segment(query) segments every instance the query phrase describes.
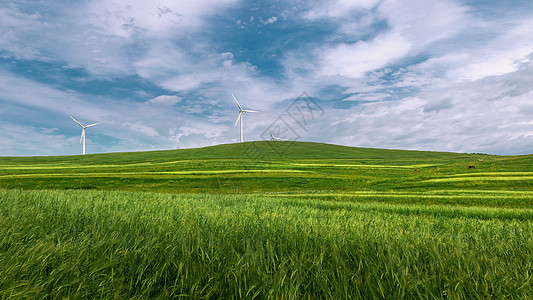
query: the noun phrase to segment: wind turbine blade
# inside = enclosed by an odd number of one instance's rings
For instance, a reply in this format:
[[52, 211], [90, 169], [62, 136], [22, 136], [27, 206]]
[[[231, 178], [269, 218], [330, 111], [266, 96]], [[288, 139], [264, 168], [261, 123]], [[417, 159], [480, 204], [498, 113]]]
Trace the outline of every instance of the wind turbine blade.
[[74, 118], [71, 116], [69, 117], [74, 120], [79, 126], [83, 128], [84, 126]]
[[92, 124], [85, 126], [85, 128], [86, 128], [100, 124], [100, 122]]
[[241, 110], [244, 112], [254, 113], [258, 113], [260, 111], [248, 110]]
[[242, 116], [242, 112], [243, 111], [239, 112], [239, 115], [234, 125], [234, 127], [237, 125]]
[[82, 133], [80, 139], [80, 144], [81, 144], [85, 135], [85, 127], [82, 131]]
[[234, 95], [233, 93], [232, 96], [237, 104], [239, 108], [240, 111], [243, 111], [242, 108]]

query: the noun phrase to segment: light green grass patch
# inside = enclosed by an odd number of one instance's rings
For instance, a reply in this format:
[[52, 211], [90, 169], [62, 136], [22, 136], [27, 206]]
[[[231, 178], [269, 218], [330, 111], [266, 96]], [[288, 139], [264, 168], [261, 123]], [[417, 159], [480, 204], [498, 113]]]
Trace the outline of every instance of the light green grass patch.
[[464, 173], [449, 175], [452, 177], [474, 176], [533, 176], [533, 172], [480, 172], [478, 173]]
[[484, 190], [478, 189], [474, 190], [466, 189], [459, 189], [441, 190], [437, 189], [435, 190], [426, 191], [423, 193], [432, 194], [442, 194], [446, 195], [447, 194], [451, 195], [474, 194], [478, 194], [483, 195], [487, 194], [504, 195], [510, 195], [508, 196], [517, 195], [526, 195], [531, 196], [533, 192], [529, 191], [509, 190]]
[[389, 168], [394, 169], [398, 168], [403, 169], [414, 169], [428, 167], [439, 166], [436, 164], [423, 164], [401, 165], [387, 165], [365, 164], [331, 164], [311, 163], [295, 163], [291, 165], [297, 166], [301, 166], [324, 167], [329, 167], [352, 168]]
[[358, 191], [356, 192], [339, 192], [317, 193], [266, 193], [261, 195], [267, 196], [288, 197], [311, 197], [316, 198], [337, 196], [338, 197], [351, 197], [355, 198], [360, 197], [369, 197], [369, 196], [381, 198], [423, 198], [434, 199], [447, 198], [451, 199], [458, 198], [469, 198], [476, 199], [480, 198], [493, 199], [517, 198], [528, 199], [532, 198], [532, 192], [521, 192], [513, 193], [509, 192], [487, 193], [493, 191], [473, 191], [470, 193], [464, 193], [455, 191], [447, 193], [447, 192], [438, 193], [432, 192], [390, 192], [368, 191]]
[[144, 162], [128, 164], [92, 164], [88, 165], [76, 164], [60, 164], [32, 165], [20, 165], [16, 166], [8, 165], [4, 165], [0, 166], [0, 170], [42, 170], [65, 169], [92, 169], [96, 168], [100, 169], [111, 168], [120, 168], [139, 167], [154, 166], [158, 165], [169, 164], [184, 163], [189, 161], [176, 161], [174, 162], [161, 162], [163, 163]]
[[137, 176], [146, 176], [169, 175], [205, 175], [228, 174], [240, 174], [244, 173], [249, 174], [256, 174], [260, 177], [260, 174], [281, 173], [314, 173], [309, 171], [295, 170], [257, 170], [214, 170], [204, 171], [200, 170], [188, 171], [169, 171], [163, 172], [159, 171], [149, 172], [123, 172], [105, 173], [101, 172], [83, 173], [49, 173], [23, 174], [1, 175], [0, 178], [47, 177], [114, 177]]
[[437, 178], [426, 180], [423, 181], [425, 182], [456, 182], [479, 181], [526, 181], [533, 180], [533, 176], [490, 176], [485, 177], [474, 176], [470, 177], [463, 177], [441, 178]]

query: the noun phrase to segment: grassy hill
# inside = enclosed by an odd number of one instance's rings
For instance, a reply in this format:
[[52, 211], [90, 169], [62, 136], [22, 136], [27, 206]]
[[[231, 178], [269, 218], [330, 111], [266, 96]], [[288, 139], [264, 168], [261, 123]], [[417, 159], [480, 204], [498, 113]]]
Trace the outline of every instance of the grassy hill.
[[362, 148], [310, 142], [258, 141], [252, 142], [225, 144], [199, 148], [172, 150], [137, 152], [94, 154], [69, 156], [10, 157], [0, 157], [0, 161], [7, 163], [46, 163], [67, 162], [99, 164], [108, 163], [129, 163], [143, 161], [159, 162], [172, 161], [179, 159], [231, 159], [254, 158], [289, 159], [375, 159], [432, 157], [437, 158], [463, 156], [463, 154], [440, 152]]
[[171, 192], [176, 193], [204, 192], [213, 193], [273, 193], [334, 191], [339, 192], [370, 191], [423, 191], [439, 189], [475, 189], [486, 190], [515, 189], [528, 191], [533, 189], [533, 156], [496, 156], [490, 155], [360, 148], [308, 142], [278, 142], [263, 141], [221, 145], [194, 149], [124, 153], [97, 154], [81, 156], [29, 157], [0, 157], [0, 188], [45, 189], [92, 189]]

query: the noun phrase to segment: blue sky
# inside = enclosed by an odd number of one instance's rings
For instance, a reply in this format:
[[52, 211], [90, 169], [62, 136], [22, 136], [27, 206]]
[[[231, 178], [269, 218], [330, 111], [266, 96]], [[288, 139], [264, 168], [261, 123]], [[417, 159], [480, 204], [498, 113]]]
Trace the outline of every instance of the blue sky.
[[398, 0], [268, 1], [210, 0], [190, 1], [93, 0], [79, 1], [0, 1], [0, 156], [80, 154], [80, 129], [69, 115], [86, 124], [102, 122], [87, 130], [87, 153], [186, 148], [238, 142], [240, 128], [233, 126], [239, 112], [231, 95], [235, 94], [244, 108], [259, 110], [257, 114], [245, 114], [245, 140], [263, 140], [268, 127], [283, 138], [365, 147], [507, 154], [533, 153], [533, 2], [528, 0], [498, 1]]

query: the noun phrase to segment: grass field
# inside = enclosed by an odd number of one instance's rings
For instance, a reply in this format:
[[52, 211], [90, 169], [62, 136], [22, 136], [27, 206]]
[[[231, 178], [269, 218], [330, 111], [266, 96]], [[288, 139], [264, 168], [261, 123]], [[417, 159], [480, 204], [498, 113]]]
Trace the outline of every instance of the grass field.
[[[495, 156], [487, 155], [355, 148], [316, 143], [272, 142], [250, 142], [241, 144], [231, 144], [197, 149], [128, 153], [118, 153], [64, 157], [0, 158], [0, 188], [43, 189], [94, 189], [182, 193], [279, 193], [297, 191], [305, 192], [326, 191], [343, 192], [362, 191], [425, 191], [437, 189], [518, 190], [533, 191], [533, 156]], [[476, 167], [468, 170], [468, 166]]]
[[59, 157], [0, 157], [0, 298], [287, 298], [316, 298], [533, 299], [533, 156], [505, 156], [354, 148], [314, 143], [255, 142], [184, 150]]

